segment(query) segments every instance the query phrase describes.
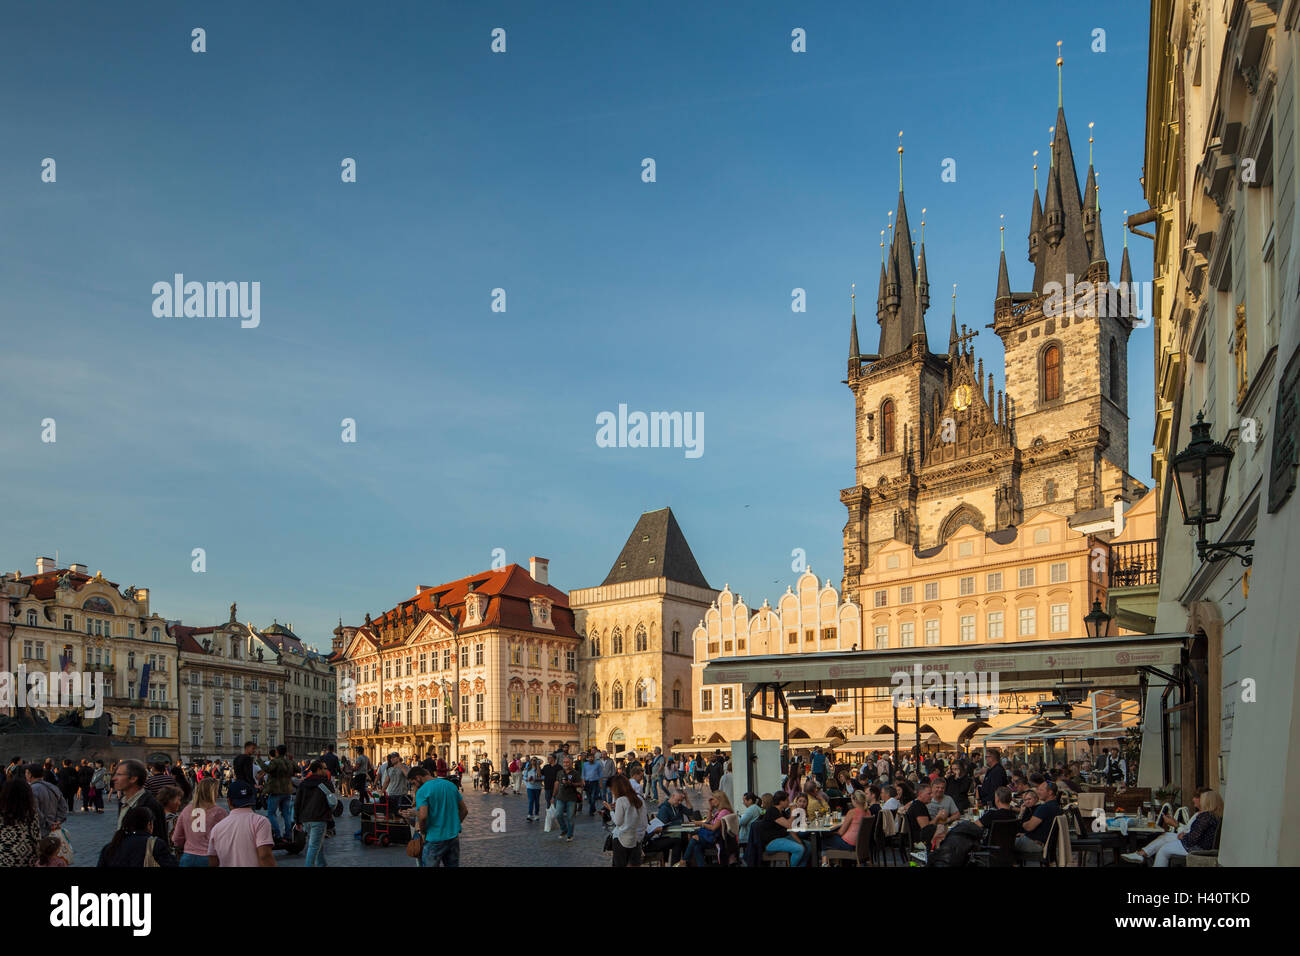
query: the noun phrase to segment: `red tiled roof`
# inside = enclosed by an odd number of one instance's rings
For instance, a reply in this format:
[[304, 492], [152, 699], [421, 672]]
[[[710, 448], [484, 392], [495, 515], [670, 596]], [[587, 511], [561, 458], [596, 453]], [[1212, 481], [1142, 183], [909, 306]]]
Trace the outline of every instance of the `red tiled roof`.
[[[486, 595], [489, 600], [483, 623], [466, 630], [497, 626], [577, 638], [573, 614], [569, 607], [567, 594], [553, 586], [538, 584], [527, 570], [515, 563], [502, 568], [482, 572], [434, 587], [423, 589], [413, 597], [373, 620], [372, 627], [381, 629], [390, 619], [395, 620], [409, 608], [436, 616], [443, 623], [451, 626], [450, 615], [458, 621], [464, 621], [466, 596], [471, 592]], [[552, 601], [552, 620], [555, 629], [540, 628], [533, 625], [530, 598], [541, 595]]]
[[[20, 580], [31, 585], [30, 596], [39, 600], [48, 600], [54, 597], [60, 576], [67, 574], [74, 590], [81, 590], [84, 585], [94, 578], [81, 572], [73, 572], [67, 569], [59, 569], [20, 578]], [[117, 583], [105, 581], [111, 587], [118, 589]]]
[[200, 627], [193, 627], [175, 623], [168, 628], [168, 632], [176, 641], [181, 652], [197, 653], [202, 654], [207, 652], [200, 642], [195, 639], [195, 635], [210, 634], [218, 630], [216, 626]]

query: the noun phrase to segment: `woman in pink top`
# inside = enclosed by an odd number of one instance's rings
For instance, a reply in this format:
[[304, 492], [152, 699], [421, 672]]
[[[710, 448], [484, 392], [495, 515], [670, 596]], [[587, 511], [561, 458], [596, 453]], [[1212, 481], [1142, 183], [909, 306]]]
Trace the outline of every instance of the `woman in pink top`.
[[181, 867], [208, 867], [209, 835], [214, 825], [227, 816], [227, 810], [216, 805], [217, 790], [219, 783], [215, 777], [209, 776], [196, 783], [192, 802], [177, 815], [172, 834], [172, 844], [180, 854], [179, 863]]
[[722, 791], [714, 791], [709, 798], [709, 804], [712, 809], [707, 821], [691, 836], [681, 865], [694, 866], [704, 866], [706, 851], [711, 852], [715, 846], [724, 843], [726, 830], [726, 822], [724, 818], [734, 812], [727, 794]]
[[872, 816], [866, 809], [866, 792], [858, 790], [853, 793], [851, 799], [852, 807], [846, 814], [836, 833], [828, 835], [824, 844], [824, 850], [840, 850], [853, 851], [856, 847], [864, 821], [870, 821]]

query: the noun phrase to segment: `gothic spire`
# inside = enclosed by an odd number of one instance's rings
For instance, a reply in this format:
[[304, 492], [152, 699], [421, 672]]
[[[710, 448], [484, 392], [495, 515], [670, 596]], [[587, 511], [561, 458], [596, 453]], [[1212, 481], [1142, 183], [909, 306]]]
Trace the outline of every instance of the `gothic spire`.
[[956, 285], [954, 282], [952, 300], [953, 300], [952, 311], [950, 326], [949, 349], [948, 354], [950, 362], [955, 363], [959, 350], [959, 343], [955, 310], [956, 310]]
[[855, 284], [851, 288], [851, 335], [849, 357], [851, 368], [860, 357], [860, 353], [856, 317]]
[[999, 271], [997, 291], [995, 299], [995, 305], [1010, 304], [1011, 298], [1010, 285], [1005, 254], [1005, 225], [1000, 226], [1001, 246]]
[[[1040, 200], [1037, 178], [1038, 165], [1036, 161], [1033, 166], [1034, 174], [1034, 192], [1031, 213], [1031, 222], [1029, 236], [1029, 248], [1028, 257], [1030, 262], [1035, 262], [1037, 258], [1039, 249], [1039, 235], [1042, 225], [1042, 208]], [[1036, 149], [1034, 153], [1035, 161], [1038, 154]]]

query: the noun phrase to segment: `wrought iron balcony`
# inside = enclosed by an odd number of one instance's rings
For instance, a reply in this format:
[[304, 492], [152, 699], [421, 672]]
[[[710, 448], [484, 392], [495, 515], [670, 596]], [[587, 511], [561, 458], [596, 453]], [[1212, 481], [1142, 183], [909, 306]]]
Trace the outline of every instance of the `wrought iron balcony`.
[[1143, 539], [1135, 541], [1111, 544], [1108, 566], [1109, 574], [1109, 589], [1159, 586], [1158, 539]]

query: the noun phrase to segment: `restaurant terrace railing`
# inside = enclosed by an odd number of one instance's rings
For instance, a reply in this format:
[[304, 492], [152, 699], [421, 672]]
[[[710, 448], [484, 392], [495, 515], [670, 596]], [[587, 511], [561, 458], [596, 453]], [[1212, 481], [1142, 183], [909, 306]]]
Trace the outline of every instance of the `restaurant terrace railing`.
[[1109, 588], [1120, 588], [1159, 585], [1158, 554], [1158, 540], [1153, 538], [1112, 544], [1110, 549], [1109, 564]]

